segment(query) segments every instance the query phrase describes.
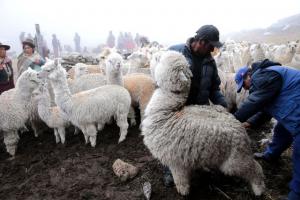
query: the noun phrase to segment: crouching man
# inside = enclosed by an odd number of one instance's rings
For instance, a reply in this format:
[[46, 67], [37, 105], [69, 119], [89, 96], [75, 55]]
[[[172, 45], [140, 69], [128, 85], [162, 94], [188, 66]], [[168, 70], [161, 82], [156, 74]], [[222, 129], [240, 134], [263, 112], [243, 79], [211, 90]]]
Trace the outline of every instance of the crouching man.
[[274, 133], [272, 141], [263, 153], [255, 153], [254, 157], [270, 161], [278, 159], [283, 152], [293, 144], [293, 154], [292, 158], [293, 166], [293, 177], [290, 183], [290, 188], [291, 190], [288, 196], [288, 200], [300, 200], [300, 71], [282, 66], [278, 63], [272, 62], [266, 59], [265, 61], [253, 63], [251, 69], [243, 66], [236, 74], [235, 79], [237, 86], [237, 92], [240, 92], [242, 88], [249, 90], [249, 96], [241, 106], [234, 114], [237, 119], [243, 123], [246, 128], [253, 126], [260, 122], [273, 117], [278, 121], [274, 129]]

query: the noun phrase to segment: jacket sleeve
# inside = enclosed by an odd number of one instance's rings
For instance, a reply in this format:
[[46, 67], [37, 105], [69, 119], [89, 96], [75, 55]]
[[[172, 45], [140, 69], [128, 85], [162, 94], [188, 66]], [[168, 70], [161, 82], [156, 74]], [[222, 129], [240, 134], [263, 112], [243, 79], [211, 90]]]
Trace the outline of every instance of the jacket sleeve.
[[213, 77], [212, 82], [212, 84], [210, 92], [209, 98], [212, 102], [212, 103], [217, 105], [221, 105], [226, 108], [227, 108], [227, 103], [225, 99], [225, 98], [220, 91], [220, 86], [221, 82], [216, 68], [215, 68]]
[[254, 77], [252, 77], [250, 91], [250, 93], [248, 97], [238, 110], [234, 113], [234, 115], [239, 121], [244, 122], [250, 118], [252, 116], [258, 112], [263, 110], [264, 106], [272, 101], [276, 95], [280, 92], [282, 85], [282, 79], [280, 74], [274, 71], [265, 71], [265, 72], [258, 74]]
[[257, 113], [248, 119], [247, 122], [251, 124], [252, 127], [258, 127], [266, 122], [270, 121], [272, 117], [272, 116], [265, 112], [259, 112]]

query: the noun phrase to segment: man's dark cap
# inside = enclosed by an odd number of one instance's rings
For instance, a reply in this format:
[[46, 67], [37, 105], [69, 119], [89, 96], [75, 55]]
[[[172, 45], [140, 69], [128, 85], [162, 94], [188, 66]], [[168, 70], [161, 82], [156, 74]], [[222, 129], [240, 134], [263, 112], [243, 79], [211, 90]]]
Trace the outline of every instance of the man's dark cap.
[[196, 31], [196, 34], [197, 38], [209, 41], [214, 47], [219, 48], [223, 45], [219, 40], [219, 32], [217, 28], [215, 26], [211, 25], [205, 25], [201, 27]]

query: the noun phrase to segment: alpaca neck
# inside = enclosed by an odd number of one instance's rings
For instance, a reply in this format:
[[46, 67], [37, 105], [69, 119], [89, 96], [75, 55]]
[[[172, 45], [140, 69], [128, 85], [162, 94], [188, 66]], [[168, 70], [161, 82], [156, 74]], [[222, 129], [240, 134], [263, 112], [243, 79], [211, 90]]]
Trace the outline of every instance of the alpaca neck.
[[156, 89], [151, 99], [150, 103], [152, 104], [148, 114], [158, 114], [162, 112], [165, 114], [172, 113], [179, 111], [184, 107], [187, 99], [187, 95], [182, 94], [178, 94], [163, 90], [159, 88], [160, 89]]
[[25, 85], [17, 85], [16, 89], [15, 94], [18, 100], [24, 102], [26, 105], [31, 100], [31, 96], [34, 89], [30, 88]]
[[122, 72], [113, 73], [109, 72], [111, 73], [107, 73], [107, 84], [113, 84], [117, 85], [124, 86], [123, 77]]
[[57, 78], [53, 79], [51, 79], [51, 83], [53, 87], [55, 96], [55, 100], [57, 104], [64, 113], [69, 114], [70, 114], [72, 106], [71, 93], [70, 91], [67, 83], [67, 79], [64, 75], [64, 73], [61, 73], [57, 75]]
[[39, 115], [43, 121], [47, 123], [49, 121], [51, 114], [50, 107], [51, 109], [50, 96], [48, 92], [47, 90], [42, 96], [40, 100], [38, 102], [38, 111]]

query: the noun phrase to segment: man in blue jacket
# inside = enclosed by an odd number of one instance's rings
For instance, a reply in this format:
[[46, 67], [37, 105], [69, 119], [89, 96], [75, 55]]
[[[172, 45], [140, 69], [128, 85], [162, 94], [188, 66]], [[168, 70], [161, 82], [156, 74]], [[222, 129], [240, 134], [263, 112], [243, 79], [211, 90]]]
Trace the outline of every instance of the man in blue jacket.
[[278, 159], [283, 151], [284, 151], [293, 144], [293, 154], [292, 158], [293, 164], [293, 178], [290, 184], [290, 188], [291, 190], [288, 196], [288, 200], [300, 200], [300, 71], [291, 68], [280, 66], [280, 64], [272, 62], [266, 59], [265, 61], [253, 63], [251, 69], [244, 67], [239, 70], [235, 76], [235, 80], [237, 84], [237, 93], [243, 88], [249, 91], [249, 96], [241, 106], [234, 114], [237, 119], [243, 123], [245, 127], [253, 126], [273, 117], [278, 121], [274, 129], [274, 133], [272, 141], [263, 153], [255, 153], [253, 156], [269, 161]]
[[[215, 26], [211, 25], [204, 25], [198, 29], [195, 36], [187, 40], [188, 43], [171, 46], [169, 50], [177, 51], [183, 54], [187, 60], [190, 66], [193, 76], [192, 78], [190, 92], [187, 100], [186, 105], [194, 104], [199, 105], [209, 105], [209, 99], [212, 103], [220, 105], [227, 107], [227, 104], [223, 95], [221, 94], [219, 86], [221, 82], [219, 77], [217, 68], [214, 60], [211, 54], [214, 50], [214, 48], [218, 48], [222, 46], [219, 40], [219, 31]], [[175, 185], [174, 184], [173, 178], [170, 170], [166, 167], [164, 170], [164, 183], [167, 187]]]

